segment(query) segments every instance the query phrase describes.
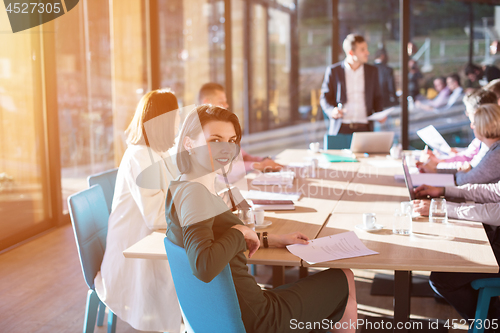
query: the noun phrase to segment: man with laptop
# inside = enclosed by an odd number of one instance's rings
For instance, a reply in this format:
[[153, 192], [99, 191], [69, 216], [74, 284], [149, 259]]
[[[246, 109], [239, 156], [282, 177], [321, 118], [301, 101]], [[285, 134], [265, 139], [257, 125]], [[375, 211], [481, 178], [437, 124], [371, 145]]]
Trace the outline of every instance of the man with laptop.
[[367, 43], [362, 36], [354, 34], [349, 34], [345, 39], [343, 43], [343, 48], [346, 56], [345, 60], [330, 66], [326, 69], [325, 75], [321, 90], [320, 104], [325, 113], [328, 117], [330, 122], [328, 131], [328, 135], [347, 134], [351, 134], [355, 132], [366, 132], [374, 130], [367, 118], [371, 114], [382, 110], [382, 97], [380, 93], [377, 68], [374, 66], [367, 64], [369, 55]]

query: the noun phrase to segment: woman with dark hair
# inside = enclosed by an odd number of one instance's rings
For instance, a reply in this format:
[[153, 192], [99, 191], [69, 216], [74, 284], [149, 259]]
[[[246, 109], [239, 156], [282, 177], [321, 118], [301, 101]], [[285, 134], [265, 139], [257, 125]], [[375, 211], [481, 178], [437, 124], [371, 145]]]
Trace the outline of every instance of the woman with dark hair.
[[[115, 188], [112, 211], [109, 218], [106, 248], [100, 271], [95, 278], [95, 289], [100, 299], [121, 319], [127, 322], [136, 329], [145, 331], [176, 332], [180, 330], [181, 316], [168, 262], [163, 260], [148, 260], [126, 259], [122, 252], [157, 229], [166, 229], [165, 210], [165, 202], [168, 185], [179, 172], [166, 151], [173, 146], [176, 128], [178, 104], [175, 95], [168, 89], [150, 91], [140, 100], [133, 118], [126, 131], [128, 147], [119, 166]], [[149, 178], [158, 185], [147, 188], [137, 185], [147, 168]]]
[[261, 247], [284, 247], [290, 244], [306, 244], [309, 238], [298, 232], [284, 235], [270, 234], [262, 234], [262, 241], [256, 233], [246, 226], [230, 211], [225, 203], [216, 193], [214, 184], [218, 175], [230, 172], [232, 160], [238, 155], [241, 136], [241, 130], [237, 116], [223, 108], [203, 104], [194, 110], [186, 118], [179, 139], [177, 162], [181, 175], [170, 184], [166, 202], [167, 236], [173, 243], [186, 249], [193, 274], [202, 281], [209, 282], [229, 263], [241, 311], [241, 316], [247, 332], [309, 332], [312, 328], [300, 330], [293, 326], [293, 320], [300, 322], [322, 322], [335, 323], [339, 321], [346, 323], [340, 331], [345, 332], [356, 332], [348, 323], [356, 323], [357, 313], [353, 273], [349, 270], [329, 269], [300, 280], [294, 283], [271, 290], [262, 290], [248, 272], [244, 251], [248, 250], [249, 258]]

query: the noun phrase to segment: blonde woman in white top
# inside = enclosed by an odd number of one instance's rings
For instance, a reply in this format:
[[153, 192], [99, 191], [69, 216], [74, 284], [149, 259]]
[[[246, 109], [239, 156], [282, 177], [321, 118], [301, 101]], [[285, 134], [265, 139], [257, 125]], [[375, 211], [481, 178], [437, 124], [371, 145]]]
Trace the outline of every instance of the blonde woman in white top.
[[[102, 301], [121, 319], [127, 322], [136, 329], [146, 331], [179, 332], [181, 322], [181, 315], [173, 282], [171, 276], [168, 261], [160, 260], [126, 259], [121, 252], [157, 229], [166, 229], [165, 210], [165, 203], [168, 186], [171, 180], [178, 176], [178, 171], [167, 152], [174, 144], [176, 116], [178, 105], [175, 95], [168, 90], [155, 90], [145, 95], [138, 104], [134, 117], [126, 131], [128, 147], [121, 161], [117, 176], [112, 210], [109, 220], [106, 249], [100, 271], [95, 278], [96, 291]], [[147, 126], [154, 123], [162, 125], [155, 128]], [[157, 183], [152, 186], [148, 186], [152, 181]], [[146, 123], [154, 118], [154, 122]]]

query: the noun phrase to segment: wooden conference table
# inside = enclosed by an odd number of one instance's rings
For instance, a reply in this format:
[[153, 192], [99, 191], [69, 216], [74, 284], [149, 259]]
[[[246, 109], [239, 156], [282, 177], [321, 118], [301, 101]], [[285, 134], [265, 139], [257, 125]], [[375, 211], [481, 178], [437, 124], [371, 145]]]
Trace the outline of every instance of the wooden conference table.
[[[262, 230], [272, 233], [287, 233], [299, 230], [312, 239], [349, 231], [355, 231], [357, 235], [369, 249], [380, 252], [376, 255], [339, 260], [310, 265], [283, 248], [259, 249], [247, 263], [254, 264], [274, 265], [275, 285], [283, 282], [285, 266], [395, 270], [394, 317], [395, 322], [408, 322], [410, 312], [410, 299], [411, 271], [472, 272], [493, 273], [498, 272], [498, 266], [481, 223], [452, 220], [447, 224], [430, 224], [427, 218], [414, 219], [412, 226], [413, 230], [411, 235], [392, 235], [392, 221], [394, 210], [400, 207], [400, 201], [408, 201], [408, 191], [404, 183], [395, 179], [394, 175], [403, 173], [400, 161], [388, 159], [384, 156], [357, 156], [359, 163], [325, 163], [321, 154], [314, 154], [305, 150], [289, 150], [283, 152], [277, 156], [277, 162], [286, 165], [296, 165], [315, 157], [320, 159], [320, 168], [316, 178], [303, 178], [297, 177], [292, 188], [286, 188], [287, 192], [302, 192], [302, 197], [296, 204], [296, 211], [266, 212], [266, 220], [273, 221], [272, 225]], [[126, 258], [167, 259], [163, 242], [164, 234], [155, 232], [124, 251]], [[354, 227], [362, 222], [362, 213], [377, 213], [377, 223], [385, 226], [381, 231], [371, 233], [360, 230]], [[251, 186], [251, 180], [255, 175], [248, 175], [248, 188], [275, 192], [283, 189], [270, 186]]]

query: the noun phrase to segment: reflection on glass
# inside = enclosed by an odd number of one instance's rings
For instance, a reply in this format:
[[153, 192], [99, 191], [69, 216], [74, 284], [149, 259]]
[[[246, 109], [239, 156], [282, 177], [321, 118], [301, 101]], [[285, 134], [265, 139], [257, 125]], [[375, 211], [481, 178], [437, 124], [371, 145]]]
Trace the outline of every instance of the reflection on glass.
[[267, 13], [264, 7], [260, 5], [252, 5], [250, 15], [250, 45], [251, 73], [250, 75], [251, 79], [250, 88], [251, 86], [250, 103], [250, 132], [259, 132], [267, 129], [268, 117], [268, 85], [267, 76], [268, 72], [267, 63]]
[[290, 101], [290, 80], [291, 58], [290, 31], [290, 15], [273, 9], [269, 9], [269, 40], [270, 74], [269, 99], [269, 128], [274, 128], [290, 124], [292, 120]]
[[161, 80], [162, 86], [171, 88], [175, 93], [180, 106], [184, 106], [197, 103], [198, 92], [202, 85], [208, 82], [215, 82], [224, 86], [225, 82], [224, 59], [225, 45], [224, 22], [224, 1], [211, 1], [179, 0], [159, 2], [160, 20], [160, 44]]
[[29, 33], [12, 34], [6, 11], [0, 11], [0, 43], [4, 46], [0, 50], [0, 231], [0, 251], [49, 227], [48, 222], [50, 215], [48, 204], [48, 189], [46, 173], [45, 146], [43, 126], [43, 110], [41, 102], [40, 67], [40, 28], [32, 28]]
[[113, 168], [115, 164], [114, 155], [113, 120], [111, 97], [111, 65], [110, 54], [109, 5], [107, 1], [83, 3], [55, 21], [56, 33], [56, 46], [58, 93], [62, 186], [64, 208], [68, 195], [88, 187], [86, 180], [87, 176]]
[[244, 5], [243, 0], [233, 0], [231, 4], [231, 13], [232, 23], [231, 21], [232, 37], [231, 43], [232, 51], [232, 81], [233, 87], [232, 91], [233, 97], [233, 107], [232, 111], [238, 116], [242, 129], [246, 127], [244, 120], [244, 103], [245, 99], [244, 84], [244, 59], [243, 50], [244, 48], [243, 44], [244, 40], [243, 35], [243, 16]]

